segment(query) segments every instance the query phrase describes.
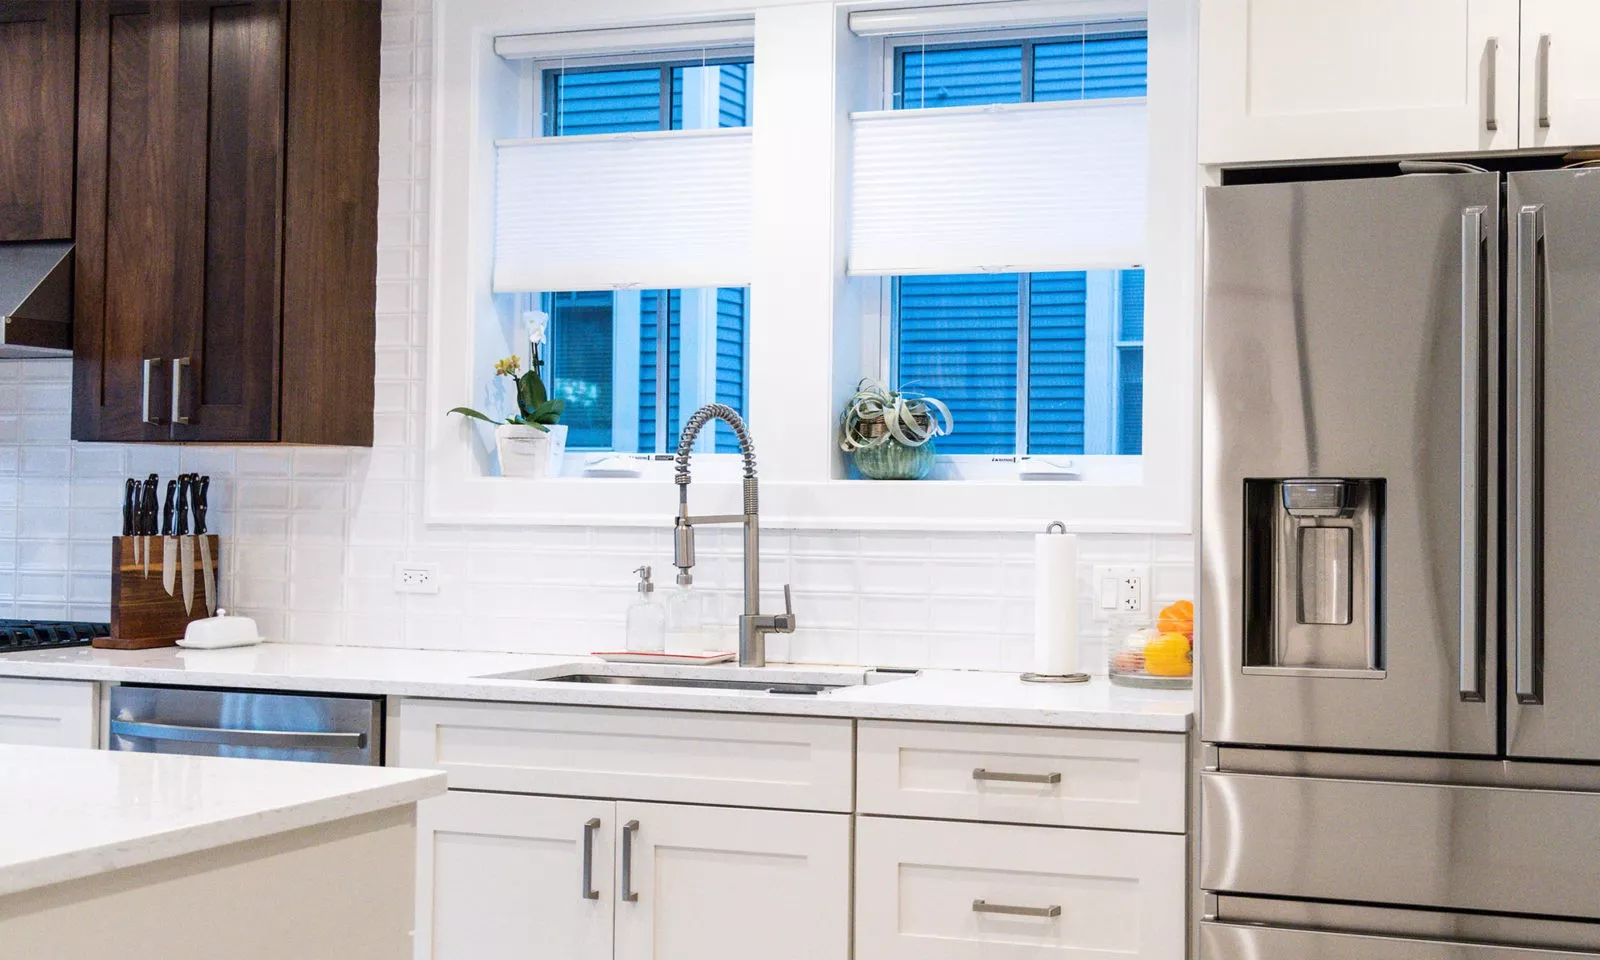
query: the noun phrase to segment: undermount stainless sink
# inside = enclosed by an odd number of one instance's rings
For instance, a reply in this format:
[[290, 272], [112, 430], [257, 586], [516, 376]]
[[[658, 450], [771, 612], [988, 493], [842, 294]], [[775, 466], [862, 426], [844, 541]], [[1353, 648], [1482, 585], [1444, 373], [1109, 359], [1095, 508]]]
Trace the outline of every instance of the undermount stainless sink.
[[[564, 672], [547, 675], [548, 667], [486, 675], [478, 679], [513, 680], [546, 683], [567, 683], [678, 688], [757, 692], [779, 695], [816, 695], [854, 686], [877, 684], [913, 675], [916, 671], [836, 671], [812, 674], [767, 668], [752, 669], [730, 668], [679, 668], [683, 672], [665, 673], [647, 673], [636, 667], [567, 668]], [[691, 671], [697, 669], [714, 670], [725, 675], [694, 675]]]

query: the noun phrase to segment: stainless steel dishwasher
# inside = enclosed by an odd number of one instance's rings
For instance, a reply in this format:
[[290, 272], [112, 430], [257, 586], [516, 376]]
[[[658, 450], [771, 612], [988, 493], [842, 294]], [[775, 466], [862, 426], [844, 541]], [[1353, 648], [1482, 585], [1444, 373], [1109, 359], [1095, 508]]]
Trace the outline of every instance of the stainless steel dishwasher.
[[126, 685], [112, 688], [109, 701], [109, 750], [367, 765], [382, 765], [382, 698], [270, 693], [172, 687]]

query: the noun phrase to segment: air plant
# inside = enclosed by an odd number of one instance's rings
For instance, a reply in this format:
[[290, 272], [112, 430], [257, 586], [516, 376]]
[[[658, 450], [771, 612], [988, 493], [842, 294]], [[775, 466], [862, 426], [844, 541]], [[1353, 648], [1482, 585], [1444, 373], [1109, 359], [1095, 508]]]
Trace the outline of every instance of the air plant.
[[868, 378], [860, 381], [856, 391], [847, 402], [840, 423], [840, 448], [849, 453], [873, 449], [893, 441], [907, 447], [919, 447], [953, 430], [953, 418], [946, 404], [921, 392], [903, 388], [895, 391], [879, 380]]

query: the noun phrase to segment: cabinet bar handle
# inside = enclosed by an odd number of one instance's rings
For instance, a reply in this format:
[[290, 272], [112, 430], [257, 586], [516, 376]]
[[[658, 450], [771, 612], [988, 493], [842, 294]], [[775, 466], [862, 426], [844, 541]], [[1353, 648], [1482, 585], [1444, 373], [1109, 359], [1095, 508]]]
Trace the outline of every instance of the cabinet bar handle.
[[1549, 100], [1550, 92], [1550, 75], [1549, 66], [1550, 34], [1540, 34], [1536, 48], [1535, 72], [1536, 122], [1538, 129], [1548, 129], [1551, 125]]
[[151, 397], [152, 384], [154, 379], [156, 366], [162, 362], [162, 358], [144, 358], [142, 362], [141, 421], [146, 424], [158, 425], [162, 422], [158, 414], [154, 413]]
[[973, 912], [982, 913], [1047, 918], [1055, 918], [1061, 916], [1061, 905], [1053, 905], [1042, 907], [1034, 907], [996, 904], [992, 904], [981, 899], [973, 900], [972, 907]]
[[1485, 130], [1492, 132], [1498, 130], [1496, 102], [1498, 46], [1498, 38], [1491, 37], [1486, 40], [1485, 55]]
[[600, 818], [591, 818], [584, 824], [583, 833], [583, 846], [581, 892], [583, 899], [594, 900], [599, 899], [599, 891], [593, 887], [593, 871], [594, 837], [601, 824]]
[[639, 829], [640, 825], [638, 820], [628, 820], [623, 827], [622, 839], [621, 900], [628, 902], [638, 902], [638, 894], [632, 888], [632, 862], [633, 836]]
[[175, 424], [188, 424], [191, 420], [186, 416], [181, 415], [182, 373], [190, 364], [190, 357], [174, 358], [172, 362], [171, 422]]
[[972, 773], [972, 779], [979, 781], [993, 781], [1048, 784], [1059, 784], [1063, 776], [1058, 772], [1054, 772], [1042, 774], [1014, 773], [992, 771], [982, 768], [975, 768]]
[[1484, 677], [1480, 620], [1481, 600], [1479, 541], [1482, 496], [1483, 426], [1481, 419], [1482, 342], [1487, 307], [1483, 265], [1485, 253], [1485, 206], [1472, 206], [1462, 211], [1460, 256], [1461, 284], [1459, 307], [1461, 344], [1460, 427], [1461, 461], [1459, 551], [1459, 696], [1464, 702], [1484, 701]]

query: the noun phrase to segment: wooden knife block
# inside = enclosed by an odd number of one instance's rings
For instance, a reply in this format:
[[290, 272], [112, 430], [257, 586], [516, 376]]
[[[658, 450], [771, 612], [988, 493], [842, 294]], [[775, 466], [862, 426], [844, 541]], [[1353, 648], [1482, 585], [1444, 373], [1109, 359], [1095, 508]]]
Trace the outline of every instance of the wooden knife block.
[[[220, 592], [219, 567], [220, 545], [218, 535], [192, 535], [171, 538], [175, 571], [173, 595], [168, 596], [163, 583], [163, 548], [169, 538], [121, 536], [113, 538], [113, 564], [111, 589], [110, 636], [93, 639], [93, 647], [115, 649], [139, 649], [171, 645], [183, 637], [188, 623], [208, 616], [206, 604], [200, 540], [208, 541], [213, 582]], [[193, 579], [193, 605], [187, 613], [184, 607], [181, 539], [191, 541], [193, 545], [189, 574]], [[143, 558], [135, 563], [136, 541], [149, 543], [149, 568], [147, 574]]]

